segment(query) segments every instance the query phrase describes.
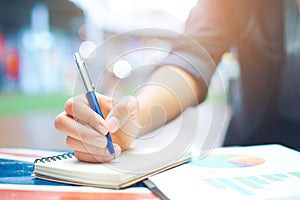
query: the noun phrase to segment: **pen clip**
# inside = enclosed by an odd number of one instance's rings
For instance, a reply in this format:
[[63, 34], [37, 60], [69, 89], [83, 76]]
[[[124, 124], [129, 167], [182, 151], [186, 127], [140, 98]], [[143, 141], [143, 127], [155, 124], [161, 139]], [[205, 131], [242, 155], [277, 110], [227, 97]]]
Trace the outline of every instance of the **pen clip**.
[[87, 92], [96, 90], [95, 89], [95, 87], [88, 72], [86, 64], [82, 59], [77, 51], [76, 53], [75, 51], [74, 55], [73, 55], [79, 71], [81, 79], [85, 88]]

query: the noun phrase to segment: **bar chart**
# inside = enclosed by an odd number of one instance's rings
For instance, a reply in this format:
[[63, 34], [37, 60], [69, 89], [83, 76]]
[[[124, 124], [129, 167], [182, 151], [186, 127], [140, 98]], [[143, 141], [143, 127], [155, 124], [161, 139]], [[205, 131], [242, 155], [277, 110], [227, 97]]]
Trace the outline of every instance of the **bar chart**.
[[[228, 192], [237, 193], [241, 195], [248, 196], [253, 196], [263, 190], [270, 190], [276, 188], [280, 184], [284, 184], [294, 182], [300, 184], [300, 171], [288, 171], [272, 173], [267, 173], [266, 174], [267, 170], [261, 171], [256, 167], [265, 167], [264, 164], [268, 165], [265, 159], [261, 157], [248, 154], [212, 154], [207, 157], [203, 158], [198, 158], [193, 160], [188, 163], [188, 165], [199, 167], [203, 169], [208, 169], [207, 174], [211, 173], [210, 177], [201, 179], [202, 182], [209, 186], [213, 189], [221, 192], [228, 190]], [[248, 169], [248, 173], [243, 170]]]
[[292, 172], [285, 173], [267, 174], [263, 174], [255, 176], [244, 176], [227, 178], [216, 178], [202, 179], [202, 181], [206, 183], [215, 189], [221, 190], [228, 189], [233, 190], [244, 195], [255, 195], [256, 190], [262, 189], [266, 189], [269, 185], [271, 189], [272, 185], [278, 182], [293, 181], [295, 182], [295, 178], [298, 178], [300, 182], [300, 171], [294, 171]]

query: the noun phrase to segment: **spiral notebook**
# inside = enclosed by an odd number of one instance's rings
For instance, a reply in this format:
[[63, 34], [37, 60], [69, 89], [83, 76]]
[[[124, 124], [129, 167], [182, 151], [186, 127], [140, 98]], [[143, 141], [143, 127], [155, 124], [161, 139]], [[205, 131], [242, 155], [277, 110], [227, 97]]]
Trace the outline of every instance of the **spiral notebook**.
[[120, 157], [109, 163], [102, 164], [96, 163], [90, 163], [78, 161], [72, 153], [63, 154], [55, 156], [38, 159], [34, 161], [34, 171], [32, 175], [37, 178], [52, 181], [72, 184], [77, 185], [93, 186], [98, 187], [114, 189], [121, 189], [132, 185], [149, 177], [150, 176], [182, 164], [190, 160], [190, 155], [179, 156], [175, 155], [163, 156], [158, 152], [143, 154], [134, 153], [131, 151], [122, 153]]

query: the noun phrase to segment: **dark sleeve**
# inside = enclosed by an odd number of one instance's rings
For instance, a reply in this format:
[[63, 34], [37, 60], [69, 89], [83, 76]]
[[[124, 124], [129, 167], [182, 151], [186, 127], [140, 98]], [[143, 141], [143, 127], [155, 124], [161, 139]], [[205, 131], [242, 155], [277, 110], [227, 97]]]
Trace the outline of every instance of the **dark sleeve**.
[[247, 27], [247, 19], [249, 18], [250, 8], [245, 9], [248, 0], [199, 0], [196, 6], [192, 9], [186, 22], [184, 34], [181, 34], [175, 41], [173, 45], [172, 52], [160, 63], [163, 65], [167, 64], [181, 67], [189, 72], [204, 83], [204, 87], [207, 87], [210, 79], [222, 55], [229, 50], [230, 46], [235, 40], [239, 38], [242, 32]]

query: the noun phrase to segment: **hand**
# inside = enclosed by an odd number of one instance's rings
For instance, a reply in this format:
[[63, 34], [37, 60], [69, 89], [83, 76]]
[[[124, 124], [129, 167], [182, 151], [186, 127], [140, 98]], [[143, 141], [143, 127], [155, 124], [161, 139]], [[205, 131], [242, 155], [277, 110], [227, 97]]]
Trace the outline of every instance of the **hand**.
[[105, 136], [108, 132], [110, 132], [114, 145], [116, 156], [120, 156], [121, 152], [129, 148], [134, 138], [138, 133], [138, 128], [137, 123], [139, 111], [139, 104], [136, 98], [131, 96], [126, 96], [115, 102], [109, 97], [100, 94], [96, 94], [100, 106], [104, 116], [105, 120], [92, 110], [85, 95], [81, 95], [68, 99], [65, 105], [65, 111], [57, 115], [55, 122], [55, 128], [67, 135], [66, 143], [68, 147], [74, 150], [74, 154], [78, 160], [89, 162], [108, 162], [114, 159], [109, 153], [106, 147], [107, 145], [107, 140]]

